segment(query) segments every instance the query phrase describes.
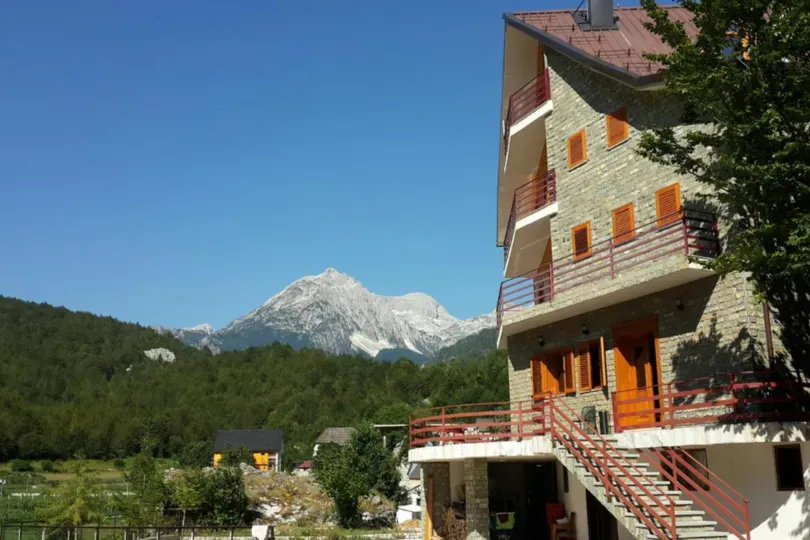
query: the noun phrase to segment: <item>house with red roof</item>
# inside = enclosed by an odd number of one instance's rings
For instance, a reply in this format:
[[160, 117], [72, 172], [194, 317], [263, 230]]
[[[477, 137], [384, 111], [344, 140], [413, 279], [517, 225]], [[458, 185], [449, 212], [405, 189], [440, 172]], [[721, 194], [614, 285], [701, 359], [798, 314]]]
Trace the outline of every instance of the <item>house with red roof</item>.
[[[690, 176], [642, 157], [636, 150], [643, 133], [669, 126], [678, 134], [711, 127], [686, 122], [682, 103], [664, 91], [664, 67], [647, 56], [671, 51], [647, 26], [649, 16], [640, 7], [614, 7], [612, 0], [584, 0], [578, 8], [505, 14], [500, 130], [497, 174], [495, 242], [503, 251], [503, 280], [497, 293], [497, 345], [508, 355], [509, 402], [449, 405], [415, 413], [411, 421], [409, 461], [421, 467], [423, 537], [430, 540], [463, 521], [467, 538], [752, 539], [810, 538], [810, 507], [804, 494], [810, 480], [810, 436], [805, 409], [788, 397], [795, 383], [778, 376], [770, 360], [783, 351], [766, 306], [743, 274], [720, 277], [705, 264], [720, 253], [730, 232], [721, 208], [702, 198], [709, 188]], [[685, 8], [670, 5], [665, 11], [694, 37], [700, 31]]]

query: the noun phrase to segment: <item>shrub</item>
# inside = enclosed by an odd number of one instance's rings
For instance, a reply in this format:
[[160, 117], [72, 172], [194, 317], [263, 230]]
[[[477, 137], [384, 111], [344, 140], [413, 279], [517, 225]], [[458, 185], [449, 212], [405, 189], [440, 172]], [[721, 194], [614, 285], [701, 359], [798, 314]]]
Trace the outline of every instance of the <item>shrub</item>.
[[54, 462], [50, 460], [44, 460], [40, 462], [40, 468], [42, 472], [55, 472], [56, 468]]
[[211, 465], [212, 460], [211, 449], [211, 443], [204, 441], [196, 441], [190, 443], [184, 447], [179, 457], [180, 465], [185, 468], [202, 468]]
[[16, 472], [24, 472], [33, 471], [33, 467], [29, 461], [20, 459], [15, 459], [10, 461], [10, 467], [11, 471]]
[[120, 458], [118, 458], [113, 461], [113, 467], [118, 470], [122, 470], [124, 469], [126, 465], [124, 459]]

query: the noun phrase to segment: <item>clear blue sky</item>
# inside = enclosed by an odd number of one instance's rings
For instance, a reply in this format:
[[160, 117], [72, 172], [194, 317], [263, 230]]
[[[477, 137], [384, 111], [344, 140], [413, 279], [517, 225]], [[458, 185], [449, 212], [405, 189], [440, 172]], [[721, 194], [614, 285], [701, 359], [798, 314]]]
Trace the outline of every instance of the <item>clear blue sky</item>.
[[418, 291], [433, 295], [456, 316], [468, 317], [494, 309], [502, 267], [502, 251], [495, 248], [495, 203], [504, 11], [573, 7], [578, 1], [406, 0], [76, 1], [4, 0], [0, 26], [0, 294], [56, 304], [147, 324], [186, 326], [208, 321], [218, 328], [253, 308], [297, 278], [333, 267], [356, 277], [372, 291], [387, 295]]

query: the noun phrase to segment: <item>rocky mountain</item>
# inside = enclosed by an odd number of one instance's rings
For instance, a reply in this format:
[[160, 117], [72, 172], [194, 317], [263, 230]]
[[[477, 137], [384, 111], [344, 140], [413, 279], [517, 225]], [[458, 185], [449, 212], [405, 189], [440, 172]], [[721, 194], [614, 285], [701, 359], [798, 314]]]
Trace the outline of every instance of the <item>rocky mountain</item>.
[[387, 297], [370, 292], [352, 277], [331, 268], [320, 274], [299, 279], [249, 313], [233, 321], [223, 329], [215, 331], [208, 325], [170, 331], [177, 337], [188, 343], [214, 350], [235, 350], [269, 344], [275, 341], [287, 343], [295, 348], [312, 347], [338, 354], [364, 353], [375, 358], [383, 350], [386, 357], [391, 355], [390, 350], [411, 351], [418, 357], [433, 359], [440, 350], [481, 331], [495, 327], [495, 314], [488, 314], [466, 319], [456, 319], [432, 297], [421, 293], [412, 293], [401, 296]]

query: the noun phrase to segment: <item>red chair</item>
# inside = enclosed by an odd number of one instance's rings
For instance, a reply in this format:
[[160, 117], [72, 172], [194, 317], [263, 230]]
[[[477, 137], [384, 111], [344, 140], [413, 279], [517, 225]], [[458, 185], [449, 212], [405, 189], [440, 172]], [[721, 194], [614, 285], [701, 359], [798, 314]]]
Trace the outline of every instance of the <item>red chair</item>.
[[565, 511], [564, 505], [561, 503], [546, 503], [546, 513], [547, 523], [550, 529], [552, 525], [556, 524], [556, 521], [565, 517], [566, 516]]

